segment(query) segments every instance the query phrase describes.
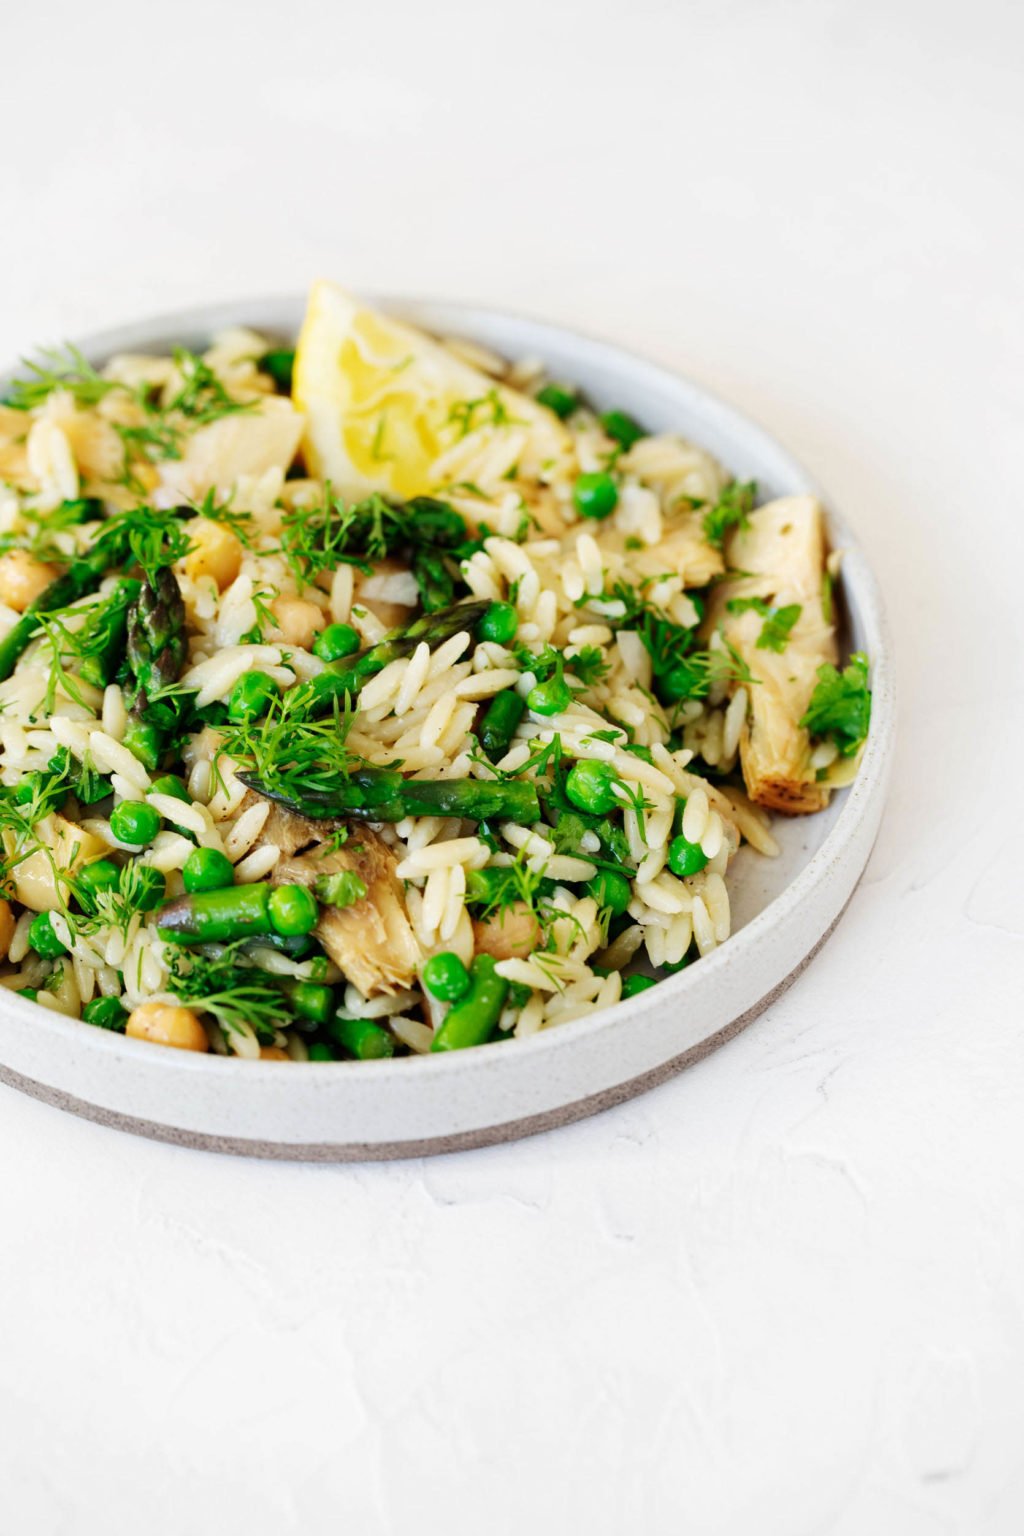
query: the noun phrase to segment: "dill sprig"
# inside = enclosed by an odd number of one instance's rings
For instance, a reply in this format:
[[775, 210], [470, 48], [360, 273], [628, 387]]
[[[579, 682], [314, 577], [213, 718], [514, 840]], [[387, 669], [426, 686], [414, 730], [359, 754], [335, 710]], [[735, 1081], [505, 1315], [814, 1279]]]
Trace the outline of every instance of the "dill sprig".
[[182, 380], [182, 386], [165, 407], [165, 411], [181, 413], [194, 427], [205, 426], [228, 415], [248, 412], [255, 408], [257, 401], [239, 401], [233, 398], [215, 372], [201, 357], [185, 348], [176, 346], [173, 351], [173, 359]]
[[191, 502], [191, 506], [196, 516], [223, 525], [233, 532], [245, 549], [254, 548], [253, 528], [254, 518], [251, 512], [233, 509], [231, 495], [223, 502], [217, 500], [216, 492], [212, 487], [206, 494], [201, 503]]
[[157, 509], [147, 506], [139, 506], [108, 518], [100, 527], [93, 545], [94, 553], [107, 553], [109, 566], [126, 568], [137, 564], [150, 579], [161, 568], [172, 565], [189, 553], [192, 547], [181, 519], [181, 509]]
[[194, 1005], [213, 1015], [226, 1033], [253, 1033], [260, 1043], [272, 1043], [278, 1030], [287, 1027], [292, 1018], [286, 995], [275, 979], [251, 964], [239, 963], [239, 945], [217, 946], [209, 955], [195, 949], [188, 952], [169, 944], [164, 951], [170, 975], [169, 990], [185, 1005]]
[[526, 908], [535, 921], [538, 931], [538, 948], [549, 950], [553, 943], [553, 931], [555, 924], [565, 920], [580, 928], [577, 920], [549, 899], [556, 883], [546, 875], [544, 867], [532, 868], [526, 850], [520, 850], [509, 864], [490, 865], [470, 873], [467, 883], [466, 902], [482, 922], [501, 921], [503, 914], [513, 908]]
[[255, 623], [240, 637], [243, 644], [262, 644], [267, 632], [274, 629], [276, 625], [276, 617], [270, 605], [280, 594], [279, 589], [273, 585], [253, 592], [250, 597], [256, 616]]
[[346, 562], [369, 574], [375, 562], [398, 552], [408, 559], [426, 612], [450, 606], [461, 583], [457, 562], [467, 549], [466, 521], [447, 503], [432, 497], [416, 497], [407, 502], [389, 501], [377, 493], [350, 505], [335, 496], [328, 484], [322, 501], [307, 507], [293, 509], [282, 518], [281, 551], [300, 584], [312, 584], [323, 574]]
[[82, 659], [87, 653], [87, 632], [75, 631], [69, 627], [68, 618], [84, 611], [73, 607], [50, 613], [38, 613], [34, 615], [42, 648], [46, 652], [47, 682], [43, 702], [44, 715], [48, 718], [53, 712], [58, 694], [88, 710], [89, 705], [83, 696], [77, 676], [68, 670], [67, 663], [72, 658]]
[[301, 685], [273, 701], [264, 718], [243, 723], [226, 722], [218, 727], [222, 739], [216, 760], [225, 755], [241, 767], [253, 771], [267, 789], [297, 800], [312, 793], [329, 793], [337, 788], [338, 782], [364, 763], [346, 744], [356, 712], [336, 697], [331, 714], [318, 718], [309, 718], [307, 692]]
[[526, 425], [524, 421], [513, 416], [495, 386], [482, 396], [453, 402], [448, 413], [447, 424], [456, 430], [456, 440], [460, 441], [472, 433], [484, 427], [503, 428], [512, 425]]
[[[12, 549], [23, 549], [41, 561], [61, 563], [69, 559], [68, 550], [60, 543], [60, 536], [81, 525], [84, 520], [83, 509], [89, 505], [80, 500], [68, 500], [43, 513], [31, 507], [23, 507], [19, 515], [21, 523], [25, 525], [24, 531], [7, 533], [0, 537], [0, 554]], [[97, 507], [96, 516], [100, 515]]]
[[123, 388], [118, 382], [103, 378], [78, 348], [67, 343], [64, 347], [41, 349], [38, 359], [21, 359], [27, 375], [13, 381], [3, 403], [20, 410], [30, 410], [40, 405], [56, 390], [68, 391], [80, 408], [97, 404], [112, 391]]

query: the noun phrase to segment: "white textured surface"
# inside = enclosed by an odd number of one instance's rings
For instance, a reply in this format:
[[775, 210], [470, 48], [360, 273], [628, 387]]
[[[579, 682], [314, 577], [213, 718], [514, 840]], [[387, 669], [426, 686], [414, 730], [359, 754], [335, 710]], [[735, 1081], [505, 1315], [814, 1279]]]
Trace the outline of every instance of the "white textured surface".
[[314, 1170], [232, 1162], [128, 1140], [0, 1092], [0, 1302], [5, 1316], [0, 1431], [4, 1526], [23, 1535], [120, 1531], [249, 1533], [546, 1532], [1017, 1536], [1024, 1523], [1018, 1428], [1024, 1408], [1024, 1095], [1021, 763], [1022, 533], [1019, 490], [1022, 130], [1017, 65], [1024, 33], [1018, 13], [999, 3], [708, 4], [548, 5], [49, 6], [3, 18], [5, 231], [0, 316], [4, 353], [175, 304], [288, 288], [322, 270], [363, 285], [478, 298], [595, 329], [690, 372], [763, 420], [843, 499], [888, 589], [901, 666], [904, 730], [889, 814], [864, 886], [820, 959], [777, 1007], [723, 1053], [632, 1107], [531, 1143], [424, 1165]]

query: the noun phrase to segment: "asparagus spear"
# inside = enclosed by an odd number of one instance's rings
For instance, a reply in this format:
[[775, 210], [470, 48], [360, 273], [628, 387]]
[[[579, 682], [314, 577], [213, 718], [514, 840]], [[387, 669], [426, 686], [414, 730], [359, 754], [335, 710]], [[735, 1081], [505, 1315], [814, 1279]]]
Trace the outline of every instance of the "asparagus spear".
[[187, 653], [185, 630], [185, 608], [177, 580], [169, 567], [162, 567], [144, 582], [130, 611], [127, 632], [127, 652], [129, 664], [140, 688], [147, 693], [158, 693], [177, 681]]
[[165, 731], [155, 719], [146, 717], [150, 699], [157, 698], [178, 680], [187, 655], [186, 621], [185, 608], [177, 580], [169, 567], [162, 567], [147, 577], [129, 611], [127, 619], [127, 654], [129, 666], [135, 680], [135, 695], [124, 737], [125, 743], [147, 768], [156, 769], [165, 744]]
[[525, 700], [513, 689], [506, 689], [494, 697], [484, 714], [480, 729], [480, 744], [485, 754], [494, 762], [507, 752], [514, 734], [525, 712]]
[[161, 936], [182, 944], [225, 943], [270, 933], [272, 928], [269, 912], [270, 885], [266, 883], [252, 883], [186, 895], [163, 906], [157, 915], [157, 927]]
[[157, 914], [157, 928], [161, 936], [181, 944], [223, 944], [275, 934], [294, 935], [300, 925], [306, 933], [313, 928], [317, 913], [316, 901], [304, 887], [287, 884], [272, 886], [268, 883], [251, 883], [191, 893], [165, 904]]
[[247, 771], [238, 775], [247, 786], [299, 814], [315, 819], [344, 818], [392, 823], [408, 816], [458, 816], [474, 820], [510, 820], [519, 824], [532, 824], [540, 819], [540, 808], [535, 786], [527, 781], [441, 780], [404, 779], [398, 772], [384, 769], [365, 768], [354, 771], [331, 791], [308, 790], [294, 795], [267, 786], [257, 775]]
[[336, 1017], [327, 1027], [327, 1032], [337, 1045], [357, 1059], [363, 1060], [387, 1058], [393, 1056], [395, 1045], [394, 1038], [379, 1024], [371, 1020]]
[[470, 989], [451, 1008], [437, 1032], [431, 1046], [432, 1051], [437, 1052], [461, 1049], [486, 1043], [494, 1033], [509, 992], [509, 983], [496, 974], [496, 963], [492, 955], [480, 954], [473, 959], [470, 971]]

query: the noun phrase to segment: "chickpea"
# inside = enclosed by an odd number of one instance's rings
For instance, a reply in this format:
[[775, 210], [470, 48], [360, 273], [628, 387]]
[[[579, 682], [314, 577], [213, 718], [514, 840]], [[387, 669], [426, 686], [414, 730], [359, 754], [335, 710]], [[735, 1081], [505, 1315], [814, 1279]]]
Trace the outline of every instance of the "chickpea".
[[284, 1048], [277, 1046], [265, 1046], [260, 1048], [260, 1060], [288, 1061], [291, 1059]]
[[134, 1009], [127, 1021], [126, 1034], [134, 1038], [190, 1051], [203, 1052], [208, 1051], [208, 1040], [205, 1031], [196, 1014], [187, 1008], [150, 1001]]
[[23, 550], [13, 549], [0, 556], [0, 601], [18, 612], [24, 612], [55, 578], [57, 572], [53, 567], [38, 560]]
[[242, 546], [238, 538], [229, 528], [208, 519], [194, 518], [186, 526], [186, 531], [193, 548], [183, 561], [184, 572], [190, 580], [197, 581], [203, 578], [212, 578], [220, 591], [224, 590], [239, 576], [242, 560]]
[[535, 948], [539, 937], [538, 925], [533, 914], [525, 903], [517, 902], [485, 921], [473, 921], [474, 940], [476, 953], [490, 955], [497, 960], [528, 957]]
[[274, 628], [267, 634], [267, 641], [272, 644], [286, 643], [306, 650], [310, 650], [316, 634], [326, 626], [328, 615], [312, 601], [291, 597], [279, 597], [268, 604], [275, 620]]
[[15, 930], [16, 922], [10, 903], [4, 899], [0, 899], [0, 962], [7, 957]]

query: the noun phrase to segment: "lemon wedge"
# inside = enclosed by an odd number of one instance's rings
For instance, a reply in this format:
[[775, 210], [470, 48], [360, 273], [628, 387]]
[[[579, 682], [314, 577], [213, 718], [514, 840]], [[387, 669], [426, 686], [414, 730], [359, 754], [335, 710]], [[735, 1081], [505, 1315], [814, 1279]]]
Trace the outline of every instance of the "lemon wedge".
[[513, 472], [523, 479], [547, 480], [572, 459], [572, 442], [560, 419], [536, 401], [493, 380], [420, 331], [365, 306], [332, 282], [314, 283], [297, 345], [293, 378], [293, 400], [305, 416], [304, 457], [311, 474], [330, 482], [342, 494], [363, 495], [376, 491], [405, 498], [468, 481], [491, 492]]

